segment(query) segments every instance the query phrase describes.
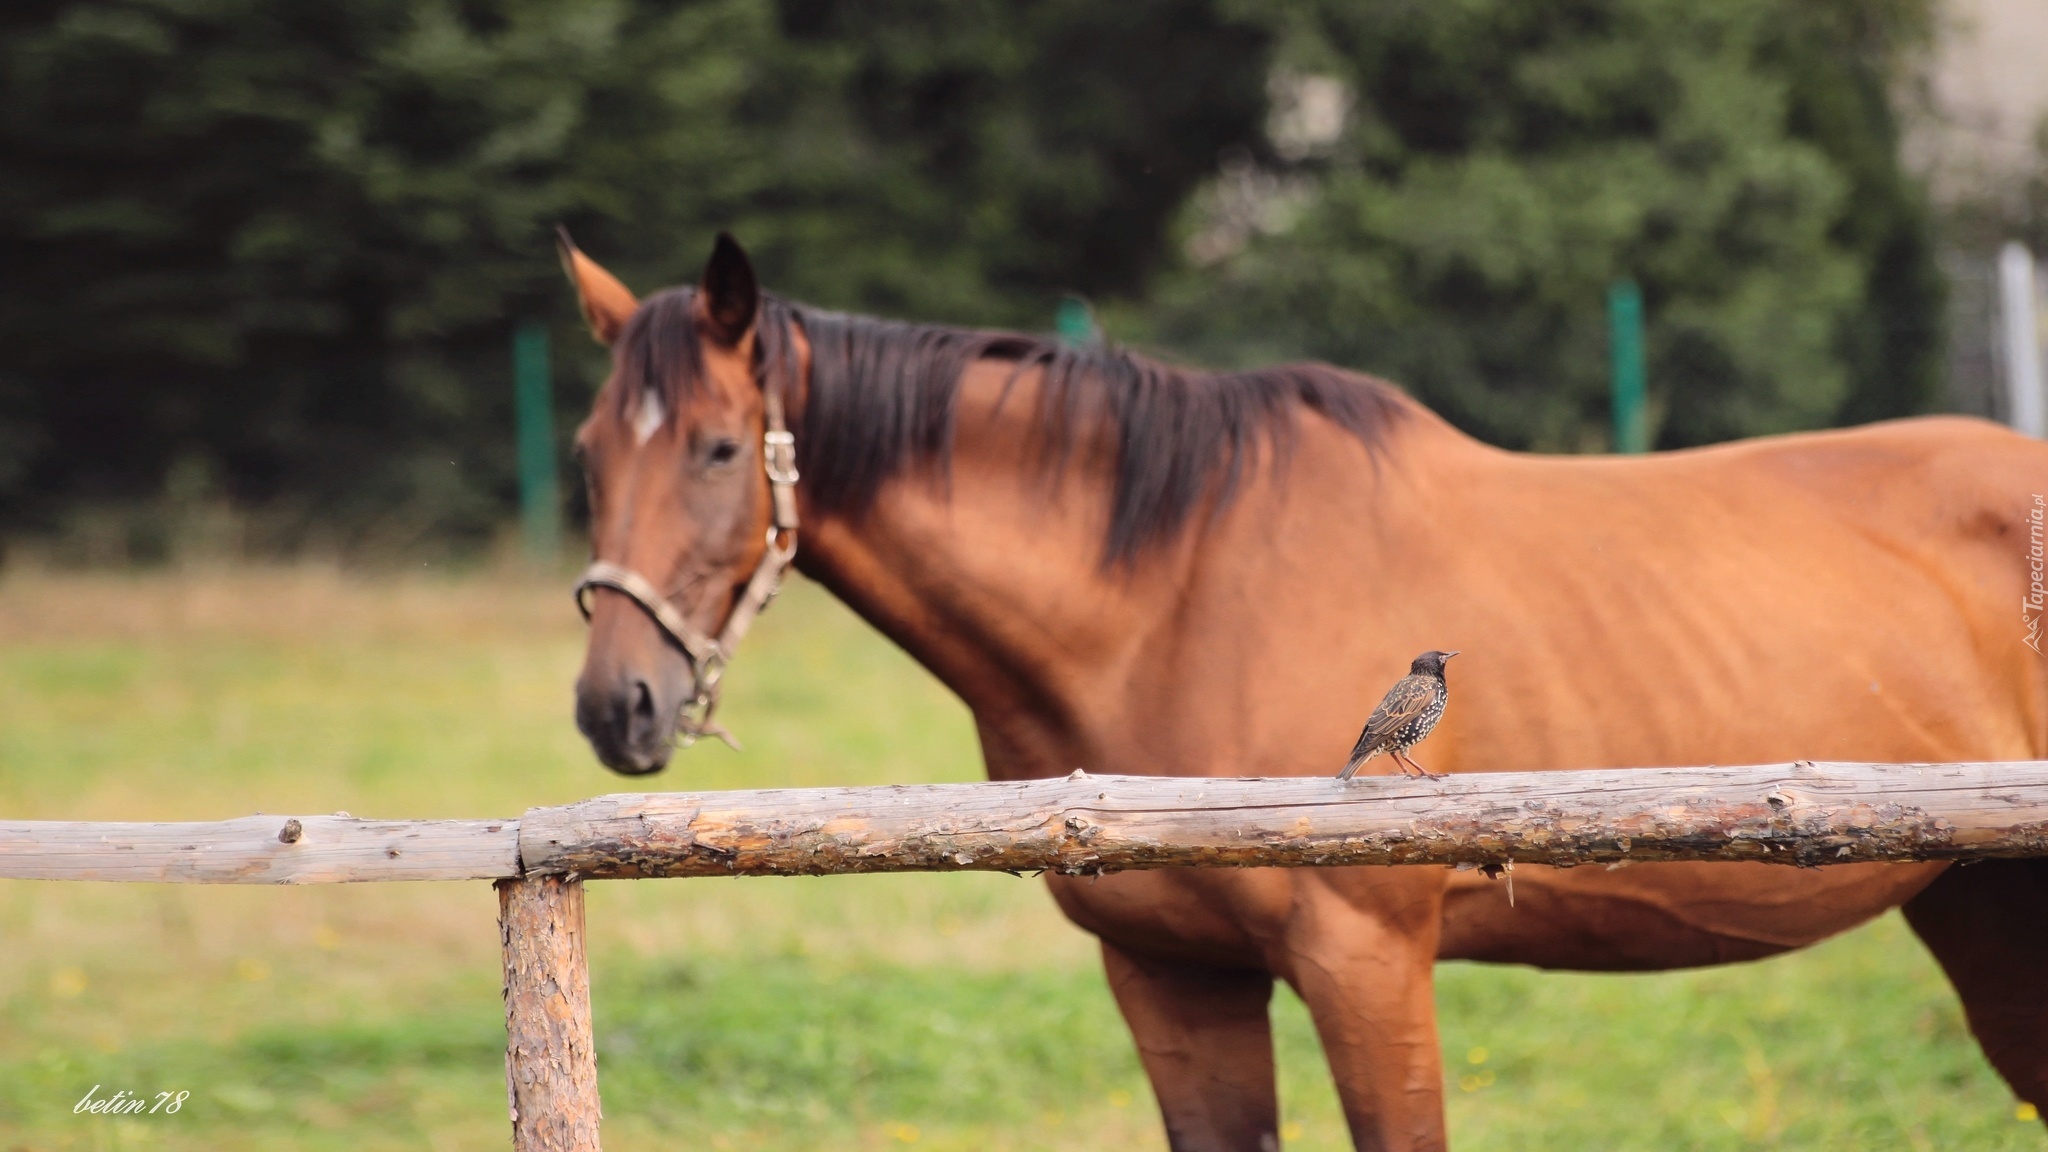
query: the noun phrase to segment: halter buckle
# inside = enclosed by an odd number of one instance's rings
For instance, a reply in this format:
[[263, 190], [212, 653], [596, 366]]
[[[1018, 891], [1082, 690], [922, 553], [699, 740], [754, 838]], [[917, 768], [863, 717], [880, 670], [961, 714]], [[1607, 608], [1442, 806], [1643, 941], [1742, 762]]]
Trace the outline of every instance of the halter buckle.
[[764, 469], [771, 484], [782, 486], [793, 486], [801, 479], [795, 463], [795, 440], [792, 431], [772, 429], [764, 432]]

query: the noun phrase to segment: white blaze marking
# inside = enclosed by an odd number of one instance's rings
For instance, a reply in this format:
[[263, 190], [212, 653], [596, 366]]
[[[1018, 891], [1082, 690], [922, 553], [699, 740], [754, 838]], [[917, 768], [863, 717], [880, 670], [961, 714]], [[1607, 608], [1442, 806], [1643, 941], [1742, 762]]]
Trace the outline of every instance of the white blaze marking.
[[633, 419], [633, 427], [637, 445], [644, 445], [665, 422], [666, 414], [659, 395], [651, 388], [643, 392], [641, 400]]

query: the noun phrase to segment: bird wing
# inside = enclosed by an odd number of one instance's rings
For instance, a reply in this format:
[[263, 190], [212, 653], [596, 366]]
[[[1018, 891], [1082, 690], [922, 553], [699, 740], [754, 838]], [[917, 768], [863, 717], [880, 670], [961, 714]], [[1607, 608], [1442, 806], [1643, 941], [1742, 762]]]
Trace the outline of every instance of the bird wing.
[[1435, 686], [1428, 677], [1411, 675], [1397, 682], [1368, 719], [1351, 756], [1354, 763], [1364, 756], [1379, 750], [1386, 740], [1408, 723], [1424, 713], [1434, 700]]

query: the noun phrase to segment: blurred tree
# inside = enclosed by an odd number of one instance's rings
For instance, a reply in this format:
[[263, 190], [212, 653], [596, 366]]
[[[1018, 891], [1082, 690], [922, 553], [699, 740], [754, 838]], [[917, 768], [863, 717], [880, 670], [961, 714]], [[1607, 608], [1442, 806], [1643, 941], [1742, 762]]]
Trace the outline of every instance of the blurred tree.
[[[242, 502], [300, 508], [302, 523], [376, 532], [388, 541], [485, 535], [507, 514], [514, 489], [507, 333], [520, 318], [554, 319], [560, 348], [590, 349], [573, 331], [547, 228], [561, 220], [641, 291], [692, 277], [716, 228], [731, 227], [755, 250], [772, 286], [825, 304], [964, 321], [1043, 325], [1062, 291], [1133, 292], [1168, 252], [1170, 218], [1225, 145], [1256, 139], [1263, 116], [1268, 33], [1201, 0], [1139, 0], [1128, 4], [807, 0], [610, 0], [570, 5], [520, 0], [20, 0], [0, 13], [0, 519], [46, 524], [74, 502], [149, 497], [176, 460], [204, 460]], [[574, 356], [560, 423], [572, 428], [602, 362], [593, 351]]]
[[1222, 362], [1314, 355], [1385, 372], [1482, 437], [1518, 447], [1601, 448], [1607, 423], [1602, 294], [1619, 274], [1642, 282], [1649, 310], [1653, 414], [1664, 446], [1923, 408], [1938, 355], [1938, 288], [1917, 187], [1899, 171], [1886, 87], [1925, 27], [1927, 0], [1445, 0], [1128, 0], [593, 0], [15, 0], [0, 23], [0, 526], [47, 525], [82, 503], [153, 498], [170, 473], [327, 529], [408, 541], [483, 537], [509, 515], [514, 489], [509, 332], [522, 319], [556, 323], [561, 427], [574, 427], [603, 359], [575, 330], [547, 232], [559, 220], [641, 291], [692, 277], [718, 227], [741, 235], [774, 288], [821, 304], [933, 319], [1043, 328], [1063, 293], [1087, 293], [1167, 344]]
[[1941, 288], [1920, 191], [1900, 170], [1887, 90], [1930, 19], [1926, 0], [1458, 0], [1429, 4], [1358, 0], [1300, 0], [1271, 16], [1282, 38], [1273, 129], [1278, 161], [1238, 160], [1193, 200], [1182, 227], [1194, 267], [1163, 282], [1149, 321], [1153, 337], [1206, 358], [1249, 360], [1308, 355], [1360, 366], [1400, 381], [1460, 425], [1495, 443], [1557, 451], [1605, 448], [1609, 424], [1602, 299], [1612, 279], [1634, 276], [1648, 299], [1652, 420], [1661, 447], [1922, 411], [1931, 402], [1939, 368]]

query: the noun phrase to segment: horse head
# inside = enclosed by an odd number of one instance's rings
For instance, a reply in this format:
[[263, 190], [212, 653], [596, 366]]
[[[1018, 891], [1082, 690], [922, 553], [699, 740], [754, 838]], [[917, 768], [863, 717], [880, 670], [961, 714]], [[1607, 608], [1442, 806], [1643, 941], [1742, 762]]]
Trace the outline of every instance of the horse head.
[[719, 235], [698, 287], [665, 290], [639, 302], [621, 282], [573, 246], [564, 233], [560, 251], [594, 338], [613, 349], [612, 369], [574, 443], [588, 483], [593, 561], [576, 591], [591, 624], [587, 652], [576, 686], [576, 721], [601, 761], [616, 771], [637, 776], [664, 768], [679, 738], [725, 734], [709, 720], [723, 666], [755, 613], [764, 607], [794, 550], [794, 464], [779, 391], [793, 377], [783, 366], [789, 337], [783, 329], [764, 339], [758, 326], [763, 300], [747, 256], [729, 236]]

